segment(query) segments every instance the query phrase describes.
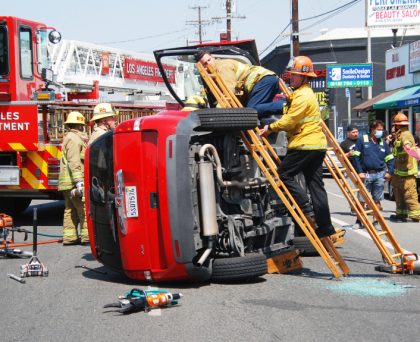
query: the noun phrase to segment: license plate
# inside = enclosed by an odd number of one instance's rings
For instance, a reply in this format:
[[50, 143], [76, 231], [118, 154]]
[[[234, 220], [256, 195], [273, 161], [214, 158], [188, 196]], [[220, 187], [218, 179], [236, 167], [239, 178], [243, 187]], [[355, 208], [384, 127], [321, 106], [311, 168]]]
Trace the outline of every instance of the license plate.
[[127, 217], [138, 217], [138, 213], [137, 196], [136, 186], [126, 186], [125, 189], [125, 195], [126, 213]]
[[0, 185], [19, 185], [19, 169], [18, 167], [10, 166], [0, 166]]

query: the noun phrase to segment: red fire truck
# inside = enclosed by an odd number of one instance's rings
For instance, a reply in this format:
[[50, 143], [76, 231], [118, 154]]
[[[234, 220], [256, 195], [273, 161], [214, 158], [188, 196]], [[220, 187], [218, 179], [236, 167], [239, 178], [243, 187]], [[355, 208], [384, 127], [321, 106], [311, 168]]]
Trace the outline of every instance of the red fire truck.
[[[153, 114], [163, 109], [171, 98], [168, 93], [152, 55], [142, 55], [82, 42], [61, 40], [61, 35], [54, 29], [38, 22], [7, 16], [0, 16], [0, 211], [11, 213], [21, 212], [28, 207], [33, 198], [59, 198], [57, 188], [62, 138], [66, 116], [71, 110], [79, 110], [89, 120], [92, 109], [98, 102], [112, 102], [120, 114], [120, 121], [129, 118]], [[176, 65], [165, 65], [165, 71], [168, 75], [170, 82], [175, 83]]]

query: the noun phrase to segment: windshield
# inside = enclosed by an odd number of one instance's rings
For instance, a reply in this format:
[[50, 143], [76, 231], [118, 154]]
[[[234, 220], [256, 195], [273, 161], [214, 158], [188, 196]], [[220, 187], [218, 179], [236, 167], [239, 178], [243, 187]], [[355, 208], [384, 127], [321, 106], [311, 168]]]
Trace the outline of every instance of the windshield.
[[[203, 84], [203, 81], [196, 66], [195, 51], [189, 51], [189, 53], [182, 52], [178, 55], [163, 56], [160, 61], [161, 64], [166, 65], [176, 65], [175, 79], [171, 81], [166, 73], [167, 79], [167, 86], [172, 89], [173, 92], [178, 101], [181, 101], [184, 106], [185, 102], [195, 96], [203, 97], [207, 103], [214, 103], [208, 97], [209, 92], [208, 92]], [[212, 53], [212, 55], [217, 59], [225, 59], [227, 58], [236, 60], [246, 64], [252, 64], [248, 58], [240, 55], [229, 55]]]
[[8, 44], [7, 33], [7, 29], [6, 25], [2, 24], [0, 26], [0, 75], [6, 75], [9, 73], [8, 52]]

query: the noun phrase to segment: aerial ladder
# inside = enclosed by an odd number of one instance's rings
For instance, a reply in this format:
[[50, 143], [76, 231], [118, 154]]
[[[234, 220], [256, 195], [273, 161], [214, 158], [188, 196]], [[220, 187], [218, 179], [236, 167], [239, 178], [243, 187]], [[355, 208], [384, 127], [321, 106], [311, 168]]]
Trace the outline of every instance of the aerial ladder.
[[[260, 169], [278, 196], [285, 205], [289, 212], [317, 251], [333, 274], [336, 279], [349, 274], [349, 269], [341, 256], [335, 247], [332, 240], [328, 237], [319, 238], [315, 231], [314, 222], [310, 219], [306, 217], [282, 181], [277, 170], [280, 160], [277, 154], [265, 137], [260, 137], [258, 128], [241, 132], [241, 137]], [[197, 67], [203, 79], [212, 93], [215, 97], [220, 107], [225, 108], [238, 108], [243, 107], [238, 99], [226, 85], [224, 81], [210, 65], [206, 70], [200, 63], [196, 63]]]

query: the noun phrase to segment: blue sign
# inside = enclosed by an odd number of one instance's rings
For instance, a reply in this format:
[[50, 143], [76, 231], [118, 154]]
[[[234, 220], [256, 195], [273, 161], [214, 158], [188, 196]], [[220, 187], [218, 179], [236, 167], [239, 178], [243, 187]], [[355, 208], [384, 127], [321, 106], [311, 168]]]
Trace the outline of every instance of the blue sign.
[[350, 96], [350, 89], [346, 87], [345, 90], [345, 94], [346, 98], [349, 98]]
[[372, 86], [373, 81], [373, 77], [372, 64], [336, 64], [332, 65], [327, 65], [327, 87], [330, 88], [357, 87], [367, 87]]

